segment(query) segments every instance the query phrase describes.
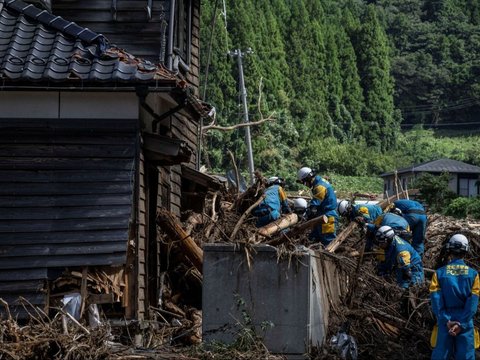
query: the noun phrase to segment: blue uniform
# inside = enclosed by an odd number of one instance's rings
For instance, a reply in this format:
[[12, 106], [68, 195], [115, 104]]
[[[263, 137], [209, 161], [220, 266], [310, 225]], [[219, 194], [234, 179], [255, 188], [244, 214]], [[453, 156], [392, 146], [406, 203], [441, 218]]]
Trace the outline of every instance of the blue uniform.
[[356, 217], [361, 216], [365, 219], [367, 223], [371, 223], [375, 221], [383, 212], [382, 208], [380, 206], [373, 204], [357, 204], [352, 207], [352, 211], [350, 213], [350, 220], [354, 220]]
[[[433, 350], [431, 358], [436, 360], [445, 359], [450, 359], [453, 354], [455, 359], [470, 360], [475, 360], [474, 327], [473, 318], [477, 310], [480, 292], [480, 282], [478, 272], [466, 265], [462, 259], [455, 259], [445, 266], [438, 269], [433, 275], [430, 287], [430, 296], [432, 309], [437, 321], [431, 339]], [[460, 322], [461, 331], [456, 337], [449, 335], [447, 325], [448, 320]]]
[[367, 240], [366, 249], [367, 251], [371, 250], [376, 230], [382, 226], [388, 225], [397, 232], [404, 231], [410, 232], [410, 228], [408, 222], [401, 216], [391, 213], [386, 213], [377, 217], [375, 221], [371, 224], [367, 224], [367, 236], [366, 234]]
[[337, 199], [333, 188], [330, 183], [324, 180], [321, 176], [317, 175], [313, 180], [313, 183], [311, 187], [313, 197], [309, 205], [316, 208], [316, 216], [326, 215], [329, 221], [325, 224], [322, 224], [316, 227], [309, 235], [310, 240], [315, 241], [319, 241], [326, 247], [336, 236], [336, 230], [338, 219], [336, 208], [337, 208]]
[[[407, 288], [411, 285], [422, 283], [424, 279], [423, 267], [421, 258], [409, 243], [396, 235], [392, 242], [385, 251], [385, 260], [378, 265], [379, 274], [383, 275], [388, 274], [394, 270], [396, 274], [396, 280], [398, 285], [403, 288]], [[409, 273], [412, 276], [408, 276]]]
[[419, 254], [421, 256], [423, 256], [424, 250], [424, 246], [425, 236], [427, 225], [427, 217], [424, 208], [422, 204], [416, 201], [404, 199], [394, 201], [395, 206], [402, 211], [402, 216], [406, 219], [410, 226], [412, 233], [412, 245]]
[[290, 212], [288, 204], [287, 197], [283, 188], [279, 185], [272, 185], [266, 189], [264, 194], [265, 198], [259, 206], [252, 212], [254, 216], [258, 217], [256, 224], [257, 227], [261, 227], [266, 225], [276, 220], [281, 216], [281, 212], [287, 213]]

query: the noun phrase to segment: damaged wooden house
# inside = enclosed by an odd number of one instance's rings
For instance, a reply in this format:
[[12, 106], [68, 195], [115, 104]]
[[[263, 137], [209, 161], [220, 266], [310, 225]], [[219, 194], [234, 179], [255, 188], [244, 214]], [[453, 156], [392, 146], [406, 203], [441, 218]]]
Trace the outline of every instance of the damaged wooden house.
[[200, 122], [209, 117], [212, 108], [198, 99], [199, 73], [199, 0], [120, 1], [112, 0], [62, 0], [38, 1], [2, 0], [0, 6], [0, 296], [8, 303], [11, 311], [19, 317], [25, 316], [25, 303], [47, 310], [68, 291], [78, 291], [87, 303], [106, 304], [112, 317], [142, 320], [148, 316], [149, 305], [157, 304], [159, 289], [160, 253], [155, 222], [157, 210], [162, 207], [180, 218], [182, 211], [202, 206], [202, 194], [219, 185], [214, 179], [198, 171], [197, 147]]

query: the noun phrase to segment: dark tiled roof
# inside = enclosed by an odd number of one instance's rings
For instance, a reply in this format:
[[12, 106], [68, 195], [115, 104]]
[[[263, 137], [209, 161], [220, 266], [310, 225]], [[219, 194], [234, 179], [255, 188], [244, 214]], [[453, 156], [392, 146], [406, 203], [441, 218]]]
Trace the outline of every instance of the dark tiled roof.
[[[443, 159], [435, 160], [415, 165], [397, 170], [398, 174], [406, 173], [423, 172], [427, 172], [440, 173], [444, 172], [455, 173], [476, 173], [480, 174], [480, 167], [465, 163], [460, 161], [444, 158]], [[394, 172], [389, 172], [379, 175], [383, 177], [388, 176], [394, 174]]]
[[176, 78], [174, 74], [162, 67], [144, 60], [139, 59], [121, 49], [109, 46], [108, 40], [102, 35], [55, 15], [19, 0], [6, 0], [0, 3], [0, 78], [4, 84], [9, 81], [26, 82], [66, 82], [70, 85], [78, 84], [83, 86], [87, 83], [114, 83], [120, 86], [124, 83], [142, 83], [175, 82]]

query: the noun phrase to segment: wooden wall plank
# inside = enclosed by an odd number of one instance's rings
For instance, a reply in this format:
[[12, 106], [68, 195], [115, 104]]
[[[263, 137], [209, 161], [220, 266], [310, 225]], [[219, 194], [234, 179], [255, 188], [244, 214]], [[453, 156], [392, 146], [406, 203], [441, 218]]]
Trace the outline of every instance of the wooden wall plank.
[[18, 246], [32, 244], [52, 244], [56, 243], [63, 244], [80, 244], [86, 242], [104, 242], [121, 241], [127, 238], [128, 230], [121, 228], [123, 229], [97, 230], [90, 230], [87, 232], [81, 230], [79, 231], [75, 231], [41, 232], [27, 232], [29, 229], [18, 229], [18, 232], [5, 234], [0, 234], [0, 245], [8, 245], [13, 243]]
[[80, 207], [97, 205], [101, 206], [106, 205], [131, 205], [131, 193], [119, 194], [82, 194], [82, 196], [70, 195], [54, 195], [54, 194], [43, 196], [22, 196], [9, 194], [11, 196], [0, 196], [0, 202], [3, 208], [12, 208], [19, 207], [23, 208], [36, 207], [73, 207], [78, 206]]
[[8, 209], [0, 208], [0, 219], [5, 220], [29, 220], [33, 221], [38, 220], [78, 219], [118, 217], [129, 217], [131, 214], [131, 206], [129, 204], [122, 206], [115, 205], [113, 206], [97, 206], [75, 207], [40, 207], [18, 208]]
[[46, 244], [26, 246], [19, 247], [14, 245], [0, 246], [0, 258], [3, 263], [4, 258], [33, 256], [49, 256], [72, 255], [88, 255], [93, 253], [98, 254], [107, 254], [126, 251], [126, 245], [124, 241], [118, 241], [120, 242], [96, 243], [88, 243], [76, 244], [70, 247], [65, 247], [64, 244]]

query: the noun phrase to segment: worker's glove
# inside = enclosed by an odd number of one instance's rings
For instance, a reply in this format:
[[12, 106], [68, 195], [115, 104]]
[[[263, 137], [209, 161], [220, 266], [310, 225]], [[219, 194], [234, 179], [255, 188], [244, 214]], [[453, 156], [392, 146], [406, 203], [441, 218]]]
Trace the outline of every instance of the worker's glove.
[[318, 212], [318, 208], [315, 206], [311, 206], [307, 208], [306, 215], [307, 219], [312, 219], [316, 217], [317, 217]]
[[292, 209], [288, 206], [284, 206], [282, 209], [282, 211], [284, 214], [288, 214], [292, 213]]
[[403, 272], [403, 280], [409, 280], [409, 282], [412, 278], [412, 273], [410, 269], [405, 269]]
[[267, 215], [271, 212], [270, 211], [267, 207], [258, 207], [254, 210], [253, 210], [252, 214], [257, 217], [262, 217]]
[[394, 230], [395, 234], [401, 238], [409, 242], [412, 237], [412, 233], [406, 230]]
[[358, 216], [354, 218], [354, 221], [359, 224], [362, 225], [363, 225], [367, 222], [366, 221], [365, 217], [361, 216]]
[[388, 273], [383, 263], [381, 263], [377, 265], [377, 274], [378, 276], [382, 276], [383, 277], [388, 275]]
[[457, 321], [450, 321], [450, 319], [447, 323], [447, 327], [449, 330], [449, 335], [456, 337], [461, 331], [462, 329], [460, 323]]

